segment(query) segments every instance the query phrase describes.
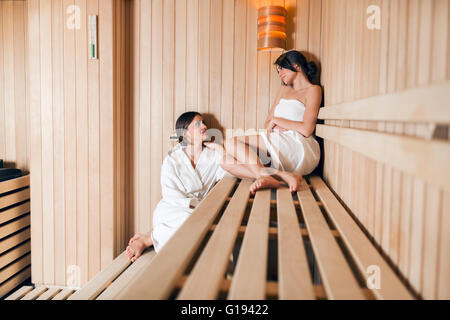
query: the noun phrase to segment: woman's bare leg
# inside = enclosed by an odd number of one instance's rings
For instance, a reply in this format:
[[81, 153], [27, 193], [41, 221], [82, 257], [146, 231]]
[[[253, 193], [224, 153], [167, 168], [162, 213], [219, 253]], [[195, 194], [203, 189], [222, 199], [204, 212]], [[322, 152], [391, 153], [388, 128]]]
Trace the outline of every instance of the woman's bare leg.
[[[272, 168], [267, 168], [263, 166], [258, 155], [262, 153], [268, 154], [264, 142], [260, 136], [249, 136], [245, 137], [236, 137], [226, 141], [226, 150], [228, 154], [227, 159], [233, 159], [233, 164], [240, 166], [246, 166], [245, 170], [253, 173], [253, 176], [256, 180], [250, 189], [251, 193], [254, 194], [257, 190], [267, 188], [277, 188], [280, 186], [278, 181], [273, 177], [277, 177], [284, 181], [289, 187], [291, 192], [297, 191], [300, 185], [302, 179], [301, 175], [296, 174]], [[233, 168], [235, 170], [239, 169]]]

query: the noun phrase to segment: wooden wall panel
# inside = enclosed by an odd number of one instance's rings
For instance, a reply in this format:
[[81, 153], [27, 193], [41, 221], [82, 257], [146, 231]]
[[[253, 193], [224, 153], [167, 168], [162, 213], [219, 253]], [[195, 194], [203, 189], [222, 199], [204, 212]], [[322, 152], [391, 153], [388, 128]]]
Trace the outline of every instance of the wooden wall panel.
[[[337, 2], [324, 0], [322, 4], [322, 83], [325, 93], [325, 106], [332, 106], [361, 99], [440, 83], [449, 80], [448, 70], [449, 66], [449, 0], [420, 1], [416, 0], [392, 0], [362, 1], [346, 0]], [[324, 141], [324, 178], [343, 200], [374, 239], [380, 249], [409, 283], [414, 291], [425, 299], [448, 298], [448, 292], [439, 289], [440, 278], [449, 276], [441, 269], [442, 257], [448, 257], [443, 251], [445, 237], [440, 236], [438, 224], [447, 218], [448, 213], [442, 207], [444, 190], [394, 168], [377, 162], [330, 141]], [[326, 120], [327, 125], [356, 128], [433, 140], [433, 133], [436, 127], [433, 123], [398, 123], [387, 121], [360, 121]], [[381, 11], [381, 30], [369, 30], [366, 26], [368, 15], [366, 11], [369, 5], [378, 5]], [[444, 264], [448, 267], [448, 259], [444, 258]]]
[[27, 47], [26, 30], [27, 21], [26, 16], [26, 8], [27, 4], [25, 0], [23, 1], [0, 1], [0, 159], [4, 159], [4, 166], [8, 168], [17, 168], [23, 170], [24, 174], [29, 173], [29, 111], [26, 92], [27, 88], [26, 80], [27, 68], [26, 45]]
[[[124, 46], [125, 2], [108, 0], [29, 0], [27, 4], [27, 56], [29, 61], [28, 82], [29, 92], [31, 156], [31, 185], [32, 283], [39, 284], [81, 286], [112, 261], [115, 256], [125, 248], [125, 152], [124, 71], [125, 51]], [[98, 14], [98, 60], [88, 60], [87, 19], [89, 14]]]

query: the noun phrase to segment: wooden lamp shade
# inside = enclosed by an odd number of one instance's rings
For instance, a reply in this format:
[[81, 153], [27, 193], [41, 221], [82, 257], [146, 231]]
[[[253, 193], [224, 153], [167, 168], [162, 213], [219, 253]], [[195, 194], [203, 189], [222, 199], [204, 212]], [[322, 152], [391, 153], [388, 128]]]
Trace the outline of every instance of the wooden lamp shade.
[[265, 6], [258, 9], [258, 50], [263, 50], [276, 48], [285, 49], [286, 47], [286, 18], [287, 12], [285, 8], [281, 6], [269, 5], [270, 6]]

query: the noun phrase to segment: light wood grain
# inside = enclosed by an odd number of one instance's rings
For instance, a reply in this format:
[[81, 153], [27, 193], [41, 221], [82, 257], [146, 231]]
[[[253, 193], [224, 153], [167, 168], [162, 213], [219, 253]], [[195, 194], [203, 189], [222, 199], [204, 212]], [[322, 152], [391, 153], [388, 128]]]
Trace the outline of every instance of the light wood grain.
[[314, 252], [314, 255], [320, 271], [321, 277], [328, 299], [363, 299], [363, 294], [343, 254], [333, 236], [328, 225], [307, 184], [302, 180], [299, 192], [297, 192], [301, 208]]
[[[114, 299], [164, 299], [168, 297], [173, 289], [202, 240], [236, 182], [235, 178], [227, 177], [222, 180], [213, 188], [209, 194], [198, 206], [192, 214], [178, 230], [175, 236], [170, 239], [158, 253], [145, 271], [133, 279]], [[171, 268], [167, 269], [168, 264]]]
[[256, 193], [240, 251], [239, 257], [233, 277], [231, 287], [227, 299], [231, 300], [248, 299], [254, 299], [259, 300], [265, 299], [265, 288], [267, 268], [269, 226], [270, 212], [270, 190], [263, 190]]
[[250, 187], [253, 182], [250, 180], [242, 180], [234, 194], [232, 199], [226, 208], [219, 222], [195, 266], [178, 296], [177, 299], [182, 300], [215, 299], [218, 294], [219, 287], [229, 261], [242, 219], [246, 209], [249, 196]]
[[312, 283], [302, 237], [301, 237], [299, 221], [292, 200], [292, 196], [287, 188], [281, 188], [277, 190], [277, 211], [278, 233], [278, 271], [279, 293], [279, 299], [286, 300], [297, 299], [306, 300], [315, 299]]

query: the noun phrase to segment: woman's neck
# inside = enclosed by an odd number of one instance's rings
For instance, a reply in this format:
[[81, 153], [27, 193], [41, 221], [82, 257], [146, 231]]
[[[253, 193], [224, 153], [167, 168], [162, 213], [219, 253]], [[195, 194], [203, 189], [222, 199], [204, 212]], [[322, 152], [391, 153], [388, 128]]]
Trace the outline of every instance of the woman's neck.
[[189, 156], [192, 162], [197, 163], [197, 161], [201, 154], [203, 149], [203, 143], [193, 143], [195, 144], [191, 144], [187, 145], [186, 150], [187, 155]]
[[297, 91], [305, 89], [311, 86], [312, 84], [302, 75], [298, 74], [298, 75], [293, 81], [293, 89]]

